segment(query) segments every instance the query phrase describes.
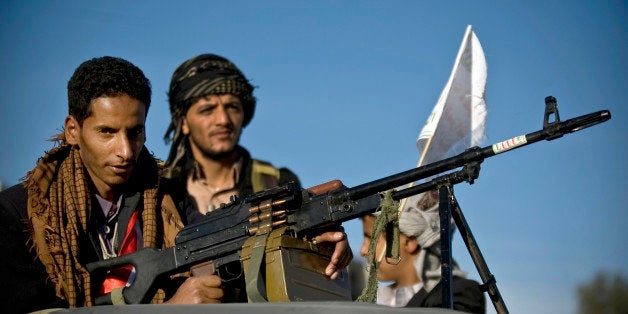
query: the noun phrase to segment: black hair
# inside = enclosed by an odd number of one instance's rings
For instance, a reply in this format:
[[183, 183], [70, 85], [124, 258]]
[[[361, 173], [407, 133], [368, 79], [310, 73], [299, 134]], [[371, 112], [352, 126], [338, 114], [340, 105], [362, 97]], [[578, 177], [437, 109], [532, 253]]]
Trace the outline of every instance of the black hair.
[[138, 100], [146, 106], [146, 112], [147, 114], [151, 100], [151, 86], [150, 82], [139, 68], [128, 61], [115, 57], [105, 56], [96, 58], [83, 62], [75, 71], [68, 83], [68, 104], [69, 114], [73, 116], [78, 122], [81, 125], [91, 112], [91, 102], [100, 97], [111, 97], [120, 96], [125, 94]]

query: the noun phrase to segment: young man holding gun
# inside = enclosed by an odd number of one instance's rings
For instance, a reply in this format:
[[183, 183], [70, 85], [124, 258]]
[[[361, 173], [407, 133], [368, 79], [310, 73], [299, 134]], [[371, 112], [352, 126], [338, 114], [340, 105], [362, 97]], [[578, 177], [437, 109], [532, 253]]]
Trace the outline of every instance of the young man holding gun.
[[[83, 62], [75, 71], [68, 84], [69, 115], [65, 118], [63, 132], [56, 137], [60, 144], [40, 158], [35, 168], [28, 173], [24, 182], [0, 192], [0, 227], [3, 231], [0, 249], [4, 253], [0, 265], [3, 280], [2, 313], [29, 312], [43, 309], [92, 306], [97, 297], [119, 291], [135, 276], [131, 268], [112, 269], [103, 279], [88, 273], [85, 264], [129, 253], [146, 247], [161, 248], [173, 246], [175, 236], [183, 224], [171, 198], [159, 189], [159, 172], [157, 162], [145, 147], [145, 122], [151, 99], [151, 85], [141, 70], [126, 60], [112, 57], [100, 57]], [[223, 294], [219, 277], [213, 275], [173, 281], [167, 279], [157, 285], [162, 288], [148, 297], [152, 302], [189, 303], [218, 303]]]

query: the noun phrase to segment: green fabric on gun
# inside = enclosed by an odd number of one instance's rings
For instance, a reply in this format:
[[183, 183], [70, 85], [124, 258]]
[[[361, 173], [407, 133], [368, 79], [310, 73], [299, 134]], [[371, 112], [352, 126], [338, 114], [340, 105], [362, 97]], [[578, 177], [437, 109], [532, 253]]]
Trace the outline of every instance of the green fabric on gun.
[[367, 283], [361, 294], [356, 301], [375, 303], [377, 296], [377, 284], [378, 286], [377, 274], [380, 264], [375, 255], [377, 244], [382, 231], [386, 230], [386, 259], [390, 258], [395, 260], [399, 260], [399, 220], [398, 214], [399, 202], [392, 199], [392, 189], [384, 193], [378, 209], [375, 213], [376, 217], [372, 232], [371, 240], [369, 244], [368, 254], [369, 266], [369, 274]]

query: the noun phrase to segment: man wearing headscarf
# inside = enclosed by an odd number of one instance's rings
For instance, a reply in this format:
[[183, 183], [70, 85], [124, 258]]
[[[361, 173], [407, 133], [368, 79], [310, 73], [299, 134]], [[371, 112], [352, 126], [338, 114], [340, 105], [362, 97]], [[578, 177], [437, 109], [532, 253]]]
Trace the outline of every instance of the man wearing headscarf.
[[[377, 277], [381, 282], [392, 281], [391, 285], [378, 287], [377, 294], [377, 303], [395, 307], [442, 307], [442, 300], [440, 282], [441, 278], [440, 225], [438, 197], [438, 191], [432, 191], [411, 198], [399, 215], [399, 261], [384, 260], [380, 262]], [[472, 313], [485, 313], [485, 298], [477, 282], [465, 278], [467, 273], [462, 271], [454, 261], [452, 275], [452, 289], [454, 309]], [[384, 233], [377, 239], [372, 239], [371, 236], [376, 215], [368, 215], [363, 218], [364, 239], [359, 253], [365, 257], [369, 256], [368, 249], [371, 241], [377, 241], [375, 257], [385, 249], [386, 241]]]
[[[2, 291], [0, 306], [3, 313], [24, 313], [43, 309], [92, 306], [96, 297], [123, 289], [135, 276], [132, 267], [113, 269], [103, 277], [90, 274], [85, 267], [88, 263], [130, 253], [143, 247], [160, 248], [173, 246], [176, 234], [183, 224], [171, 198], [160, 190], [160, 173], [157, 162], [145, 146], [145, 121], [151, 100], [151, 85], [141, 70], [126, 60], [112, 57], [100, 57], [83, 62], [75, 71], [68, 83], [68, 99], [69, 113], [64, 122], [64, 129], [55, 139], [59, 144], [44, 155], [21, 183], [0, 192], [0, 228], [4, 233], [0, 240]], [[157, 303], [168, 301], [175, 303], [216, 302], [221, 298], [220, 280], [216, 275], [186, 280], [183, 284], [165, 279], [157, 284], [161, 288], [147, 299]], [[123, 303], [124, 299], [118, 298], [112, 302]]]
[[[171, 117], [171, 123], [165, 135], [166, 142], [173, 142], [167, 161], [164, 176], [168, 182], [169, 188], [179, 208], [188, 210], [181, 213], [185, 223], [195, 223], [204, 219], [204, 214], [219, 208], [220, 204], [227, 203], [232, 195], [244, 197], [263, 190], [292, 181], [300, 185], [297, 175], [285, 168], [276, 168], [270, 163], [252, 158], [249, 152], [238, 144], [244, 127], [248, 125], [253, 117], [256, 105], [256, 99], [253, 95], [254, 88], [240, 70], [229, 59], [213, 54], [201, 54], [182, 63], [173, 73], [168, 94]], [[352, 254], [344, 231], [322, 233], [313, 239], [317, 242], [335, 242], [335, 250], [325, 271], [330, 278], [334, 279], [351, 260]], [[229, 296], [230, 292], [225, 292], [229, 301], [247, 301], [243, 296]]]

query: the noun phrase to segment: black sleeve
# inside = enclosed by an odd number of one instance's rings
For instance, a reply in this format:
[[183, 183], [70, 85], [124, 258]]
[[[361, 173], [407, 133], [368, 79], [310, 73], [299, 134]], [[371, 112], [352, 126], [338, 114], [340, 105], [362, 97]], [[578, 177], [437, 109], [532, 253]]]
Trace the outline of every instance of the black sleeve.
[[[482, 314], [486, 313], [485, 304], [485, 298], [483, 293], [480, 289], [479, 284], [475, 281], [459, 277], [453, 277], [452, 291], [453, 297], [454, 309], [460, 311], [472, 313], [478, 313]], [[442, 290], [440, 282], [428, 293], [423, 289], [416, 294], [405, 307], [417, 307], [438, 308], [442, 307]]]
[[194, 198], [187, 193], [186, 184], [184, 180], [180, 178], [173, 179], [161, 178], [161, 193], [168, 194], [172, 197], [180, 217], [184, 225], [187, 225], [198, 222], [203, 220], [204, 215], [199, 212]]
[[475, 281], [462, 278], [454, 277], [453, 292], [454, 309], [456, 310], [474, 313], [480, 313], [482, 314], [486, 312], [485, 305], [485, 298], [483, 293], [480, 289], [479, 284]]
[[301, 188], [301, 184], [299, 179], [297, 175], [290, 170], [286, 168], [280, 168], [279, 171], [280, 171], [280, 175], [278, 184], [281, 185], [285, 184], [291, 181], [295, 182], [299, 188], [300, 186]]
[[54, 286], [48, 276], [42, 263], [36, 257], [34, 250], [29, 250], [28, 240], [27, 213], [26, 205], [27, 196], [25, 188], [20, 184], [7, 189], [0, 192], [0, 229], [4, 233], [0, 240], [0, 277], [3, 281], [0, 287], [2, 298], [0, 312], [5, 313], [21, 313], [50, 308], [69, 307], [66, 302], [57, 298]]

